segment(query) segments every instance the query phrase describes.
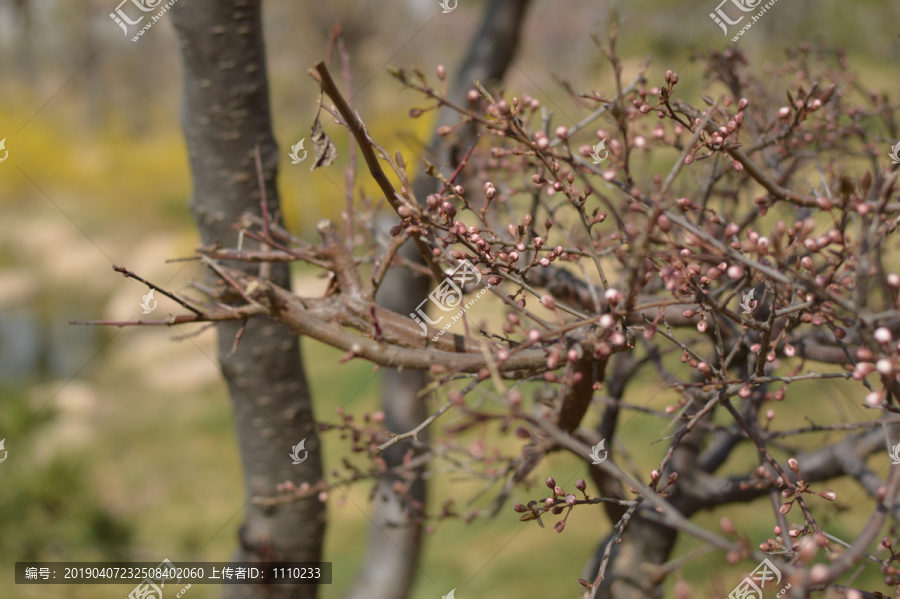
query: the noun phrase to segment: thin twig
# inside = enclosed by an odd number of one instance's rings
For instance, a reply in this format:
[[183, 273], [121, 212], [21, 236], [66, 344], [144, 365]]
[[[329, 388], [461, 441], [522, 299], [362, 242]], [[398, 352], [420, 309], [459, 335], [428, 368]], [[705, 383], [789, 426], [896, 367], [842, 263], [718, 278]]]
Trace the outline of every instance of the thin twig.
[[168, 291], [153, 284], [141, 277], [125, 268], [113, 265], [114, 270], [121, 273], [128, 278], [132, 278], [141, 282], [148, 286], [152, 290], [154, 289], [159, 291], [164, 295], [168, 297], [180, 305], [198, 315], [202, 315], [203, 312], [195, 308], [185, 301]]

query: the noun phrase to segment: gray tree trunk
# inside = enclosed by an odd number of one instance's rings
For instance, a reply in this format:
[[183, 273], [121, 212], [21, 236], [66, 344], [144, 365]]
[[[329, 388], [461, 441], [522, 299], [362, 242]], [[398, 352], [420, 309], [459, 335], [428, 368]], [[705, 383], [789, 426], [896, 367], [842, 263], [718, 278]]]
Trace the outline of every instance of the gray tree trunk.
[[[260, 145], [269, 214], [278, 214], [279, 203], [275, 183], [278, 152], [271, 132], [265, 51], [261, 21], [261, 0], [194, 0], [169, 11], [178, 35], [184, 70], [184, 91], [181, 116], [193, 177], [193, 193], [190, 204], [203, 244], [237, 247], [237, 235], [231, 226], [244, 211], [262, 214], [253, 148]], [[228, 387], [242, 459], [246, 501], [257, 495], [274, 495], [276, 483], [289, 480], [296, 485], [319, 482], [322, 475], [319, 445], [297, 336], [282, 325], [262, 319], [251, 319], [236, 351], [230, 353], [240, 323], [224, 323], [217, 325], [219, 362]], [[314, 497], [269, 510], [247, 503], [238, 548], [232, 559], [244, 561], [320, 561], [326, 520], [324, 505]], [[268, 586], [226, 585], [222, 597], [265, 597], [269, 599], [314, 599], [317, 595], [316, 585]], [[271, 280], [290, 290], [290, 272], [285, 264], [272, 265]], [[305, 438], [309, 457], [302, 465], [291, 465], [290, 448]], [[259, 266], [232, 262], [228, 266], [257, 273]]]
[[[422, 542], [421, 508], [426, 502], [426, 483], [420, 478], [423, 468], [415, 470], [415, 479], [406, 498], [393, 490], [394, 477], [384, 476], [379, 479], [365, 560], [353, 588], [347, 595], [347, 599], [405, 599], [413, 583]], [[514, 55], [522, 23], [529, 0], [490, 0], [477, 37], [473, 41], [449, 96], [458, 104], [466, 105], [466, 93], [476, 79], [489, 86], [501, 80]], [[382, 401], [388, 431], [406, 432], [426, 418], [425, 402], [417, 396], [426, 382], [425, 372], [385, 369], [383, 376]], [[380, 288], [377, 299], [382, 306], [402, 314], [412, 313], [426, 296], [433, 283], [429, 277], [418, 275], [406, 268], [392, 268]], [[431, 142], [428, 159], [440, 166], [449, 163], [454, 169], [473, 138], [472, 130], [467, 128], [459, 136], [460, 144], [449, 143], [435, 134]], [[414, 193], [420, 202], [436, 190], [436, 180], [421, 175], [414, 183]], [[384, 457], [389, 467], [399, 465], [411, 444], [399, 443], [385, 452]], [[459, 122], [457, 114], [444, 108], [439, 114], [437, 126]], [[400, 250], [408, 259], [423, 262], [411, 241]], [[420, 440], [427, 440], [427, 433], [421, 433]], [[385, 229], [397, 223], [392, 221]]]

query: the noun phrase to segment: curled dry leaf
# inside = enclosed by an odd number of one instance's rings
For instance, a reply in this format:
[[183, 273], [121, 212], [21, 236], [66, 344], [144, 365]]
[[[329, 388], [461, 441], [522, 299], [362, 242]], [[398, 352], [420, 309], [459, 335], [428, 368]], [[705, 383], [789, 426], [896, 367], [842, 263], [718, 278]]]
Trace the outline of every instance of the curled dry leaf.
[[337, 158], [337, 152], [335, 144], [325, 133], [317, 119], [312, 128], [312, 137], [315, 160], [311, 168], [312, 171], [320, 167], [325, 167], [334, 163]]

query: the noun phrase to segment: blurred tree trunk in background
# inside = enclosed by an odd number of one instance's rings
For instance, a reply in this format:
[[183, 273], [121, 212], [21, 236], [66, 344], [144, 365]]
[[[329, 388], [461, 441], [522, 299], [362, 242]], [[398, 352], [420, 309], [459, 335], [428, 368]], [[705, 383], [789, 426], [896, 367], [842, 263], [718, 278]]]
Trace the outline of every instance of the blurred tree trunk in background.
[[[237, 235], [231, 226], [245, 210], [261, 214], [254, 147], [260, 145], [269, 213], [277, 216], [279, 204], [275, 181], [278, 153], [271, 129], [265, 51], [261, 21], [261, 0], [193, 0], [170, 10], [178, 36], [184, 69], [184, 91], [181, 117], [189, 153], [194, 185], [191, 207], [204, 244], [237, 247]], [[276, 322], [251, 319], [236, 351], [231, 353], [239, 323], [224, 323], [217, 325], [220, 366], [227, 383], [241, 452], [247, 502], [258, 494], [274, 496], [276, 483], [290, 479], [295, 485], [318, 482], [322, 476], [320, 449], [297, 335]], [[325, 505], [313, 497], [268, 510], [248, 503], [240, 533], [240, 545], [232, 559], [247, 561], [321, 561], [325, 521]], [[227, 585], [222, 596], [228, 598], [251, 597], [311, 599], [317, 596], [316, 585], [274, 586]], [[289, 270], [285, 264], [271, 264], [271, 279], [281, 287], [291, 289]], [[302, 465], [291, 465], [290, 448], [305, 438], [309, 457]], [[227, 265], [256, 273], [260, 267], [242, 262]]]
[[[393, 485], [402, 478], [386, 475], [379, 478], [366, 556], [356, 582], [346, 599], [402, 599], [406, 597], [413, 582], [422, 542], [421, 510], [426, 500], [426, 485], [421, 476], [424, 466], [415, 470], [415, 478], [407, 494], [397, 492]], [[512, 60], [529, 0], [491, 0], [450, 93], [451, 99], [459, 105], [467, 105], [466, 94], [476, 79], [489, 86], [501, 80]], [[398, 433], [412, 429], [426, 418], [425, 400], [417, 397], [426, 382], [426, 373], [420, 371], [385, 369], [383, 373], [382, 401], [388, 430]], [[377, 299], [382, 306], [402, 314], [413, 313], [429, 292], [432, 282], [429, 277], [416, 274], [408, 268], [391, 268], [380, 287]], [[454, 170], [474, 139], [474, 128], [464, 127], [454, 137], [445, 139], [435, 134], [430, 142], [427, 158], [438, 166], [448, 165]], [[429, 194], [439, 191], [435, 178], [420, 175], [413, 185], [416, 198], [422, 203]], [[383, 456], [389, 468], [401, 464], [404, 454], [414, 445], [404, 441], [388, 449]], [[435, 127], [459, 123], [459, 114], [445, 108], [440, 111]], [[400, 250], [407, 259], [424, 263], [411, 241]], [[381, 229], [386, 230], [396, 223], [394, 218]], [[419, 438], [427, 440], [427, 431], [422, 431]]]

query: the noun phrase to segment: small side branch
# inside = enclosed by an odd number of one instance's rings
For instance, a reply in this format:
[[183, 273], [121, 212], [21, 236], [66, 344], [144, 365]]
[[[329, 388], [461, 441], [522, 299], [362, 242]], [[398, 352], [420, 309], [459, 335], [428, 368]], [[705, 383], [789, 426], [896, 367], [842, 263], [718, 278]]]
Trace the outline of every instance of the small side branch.
[[199, 316], [203, 316], [203, 312], [195, 308], [180, 298], [160, 287], [153, 284], [141, 277], [125, 268], [114, 265], [113, 266], [114, 271], [122, 273], [127, 278], [132, 278], [141, 282], [148, 286], [150, 289], [154, 289], [166, 296], [185, 308], [193, 312]]

